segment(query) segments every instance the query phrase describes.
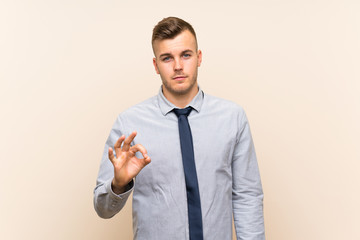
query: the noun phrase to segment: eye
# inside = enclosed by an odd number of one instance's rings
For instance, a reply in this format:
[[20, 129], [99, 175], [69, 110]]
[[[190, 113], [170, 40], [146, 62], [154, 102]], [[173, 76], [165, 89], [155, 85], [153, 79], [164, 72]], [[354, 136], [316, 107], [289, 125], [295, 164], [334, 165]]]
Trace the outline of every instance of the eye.
[[166, 57], [162, 58], [162, 61], [167, 62], [171, 60], [171, 57], [167, 56], [169, 57]]
[[192, 56], [190, 54], [186, 53], [182, 56], [185, 58], [190, 58]]

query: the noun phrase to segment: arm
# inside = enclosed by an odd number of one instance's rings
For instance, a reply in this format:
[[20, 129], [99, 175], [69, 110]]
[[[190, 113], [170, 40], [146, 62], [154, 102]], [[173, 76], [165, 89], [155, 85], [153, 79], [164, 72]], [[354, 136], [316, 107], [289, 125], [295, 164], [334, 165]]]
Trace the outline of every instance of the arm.
[[[96, 185], [94, 192], [94, 207], [98, 215], [103, 218], [111, 218], [123, 208], [134, 186], [133, 178], [151, 161], [145, 149], [142, 145], [138, 144], [131, 146], [130, 145], [136, 135], [136, 132], [131, 133], [126, 140], [120, 129], [122, 129], [120, 118], [118, 118], [111, 131], [105, 146]], [[140, 150], [144, 158], [140, 159], [134, 155]], [[116, 156], [113, 154], [115, 149]], [[111, 147], [114, 146], [114, 150]]]
[[263, 212], [263, 194], [260, 177], [255, 151], [247, 118], [243, 110], [241, 110], [239, 118], [239, 130], [236, 145], [234, 151], [232, 164], [233, 184], [233, 192], [232, 196], [233, 206], [234, 222], [237, 238], [243, 240], [265, 240], [265, 234]]

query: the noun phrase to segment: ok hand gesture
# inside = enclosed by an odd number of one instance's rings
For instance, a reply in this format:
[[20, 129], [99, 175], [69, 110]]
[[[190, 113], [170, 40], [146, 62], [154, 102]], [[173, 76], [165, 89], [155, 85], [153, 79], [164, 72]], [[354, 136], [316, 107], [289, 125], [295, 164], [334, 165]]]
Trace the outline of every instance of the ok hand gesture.
[[[108, 156], [114, 167], [114, 177], [112, 181], [112, 188], [115, 193], [119, 194], [125, 191], [125, 187], [146, 165], [150, 163], [151, 160], [147, 153], [146, 149], [140, 144], [137, 144], [131, 147], [130, 145], [138, 132], [134, 131], [125, 139], [125, 136], [123, 135], [118, 139], [114, 146], [116, 157], [114, 155], [113, 150], [110, 146]], [[144, 157], [140, 159], [136, 157], [135, 153], [139, 151]]]

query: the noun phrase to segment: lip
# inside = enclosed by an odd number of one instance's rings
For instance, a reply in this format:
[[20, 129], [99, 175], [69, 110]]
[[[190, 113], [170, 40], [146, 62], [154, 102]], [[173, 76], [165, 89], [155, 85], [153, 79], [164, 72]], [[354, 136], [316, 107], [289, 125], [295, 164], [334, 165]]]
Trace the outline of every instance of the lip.
[[186, 78], [186, 76], [182, 75], [178, 75], [180, 76], [176, 76], [171, 79], [175, 80], [182, 80]]

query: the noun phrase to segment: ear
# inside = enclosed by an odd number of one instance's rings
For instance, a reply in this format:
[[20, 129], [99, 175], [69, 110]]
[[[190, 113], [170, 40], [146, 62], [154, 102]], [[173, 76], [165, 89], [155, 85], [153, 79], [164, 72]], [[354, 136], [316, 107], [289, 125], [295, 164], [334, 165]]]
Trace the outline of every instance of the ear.
[[159, 72], [156, 61], [156, 59], [154, 56], [153, 60], [153, 64], [155, 68], [156, 73], [159, 74]]
[[200, 67], [202, 60], [202, 54], [201, 50], [198, 50], [197, 59], [198, 57], [198, 67]]

